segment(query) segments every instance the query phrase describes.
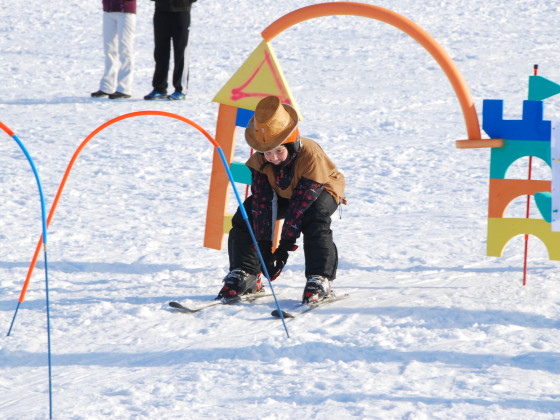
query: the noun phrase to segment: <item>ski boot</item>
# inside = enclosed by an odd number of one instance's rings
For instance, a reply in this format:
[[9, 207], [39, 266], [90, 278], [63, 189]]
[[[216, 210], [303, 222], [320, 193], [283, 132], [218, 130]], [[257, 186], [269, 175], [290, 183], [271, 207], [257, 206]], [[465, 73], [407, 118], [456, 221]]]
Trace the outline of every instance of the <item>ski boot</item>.
[[228, 300], [226, 301], [234, 300], [243, 295], [264, 291], [261, 281], [259, 276], [250, 274], [240, 269], [234, 269], [223, 279], [224, 285], [215, 300]]
[[312, 275], [308, 277], [306, 285], [303, 294], [302, 300], [302, 304], [308, 304], [317, 302], [331, 295], [332, 292], [331, 287], [331, 282], [327, 278], [317, 275]]

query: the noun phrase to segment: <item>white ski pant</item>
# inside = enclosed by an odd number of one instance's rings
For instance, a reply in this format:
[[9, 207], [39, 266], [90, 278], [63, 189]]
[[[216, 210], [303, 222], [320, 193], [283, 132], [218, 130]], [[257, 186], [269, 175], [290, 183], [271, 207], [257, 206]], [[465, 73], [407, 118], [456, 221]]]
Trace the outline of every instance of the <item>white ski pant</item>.
[[103, 32], [105, 63], [105, 67], [104, 74], [100, 83], [100, 90], [107, 93], [113, 93], [116, 91], [126, 94], [131, 94], [131, 90], [134, 64], [133, 47], [136, 24], [136, 14], [132, 13], [110, 12], [103, 12]]

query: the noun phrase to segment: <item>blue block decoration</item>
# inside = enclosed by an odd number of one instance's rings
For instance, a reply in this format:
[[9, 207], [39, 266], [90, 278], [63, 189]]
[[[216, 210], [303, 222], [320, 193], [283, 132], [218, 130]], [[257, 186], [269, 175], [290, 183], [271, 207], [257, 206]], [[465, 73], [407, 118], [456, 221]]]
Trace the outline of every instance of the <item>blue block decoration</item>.
[[483, 130], [492, 138], [499, 138], [511, 140], [546, 141], [550, 141], [551, 137], [551, 121], [543, 121], [544, 105], [543, 101], [535, 101], [523, 100], [523, 116], [522, 120], [503, 120], [503, 100], [483, 100]]
[[236, 126], [239, 127], [245, 128], [250, 120], [254, 114], [254, 111], [241, 108], [238, 108], [236, 118]]

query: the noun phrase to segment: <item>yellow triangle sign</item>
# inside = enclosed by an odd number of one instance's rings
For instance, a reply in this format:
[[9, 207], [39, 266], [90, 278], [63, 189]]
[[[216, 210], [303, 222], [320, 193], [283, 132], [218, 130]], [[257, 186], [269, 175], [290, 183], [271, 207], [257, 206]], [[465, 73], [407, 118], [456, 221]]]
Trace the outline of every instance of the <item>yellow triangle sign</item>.
[[255, 110], [257, 103], [264, 97], [272, 95], [279, 97], [282, 103], [290, 104], [297, 110], [301, 120], [301, 116], [289, 89], [287, 82], [279, 65], [277, 58], [269, 44], [264, 40], [255, 50], [224, 86], [216, 95], [212, 100], [219, 103], [249, 110]]

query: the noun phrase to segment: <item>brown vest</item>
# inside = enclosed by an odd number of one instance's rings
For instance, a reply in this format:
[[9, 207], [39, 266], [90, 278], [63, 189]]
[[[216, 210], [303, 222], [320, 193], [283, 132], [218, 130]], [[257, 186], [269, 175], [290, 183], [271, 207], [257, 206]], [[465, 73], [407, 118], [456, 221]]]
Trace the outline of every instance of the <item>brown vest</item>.
[[301, 178], [305, 178], [324, 185], [324, 189], [333, 196], [337, 203], [346, 203], [344, 197], [345, 179], [342, 173], [337, 170], [335, 165], [317, 143], [310, 139], [301, 137], [302, 145], [294, 166], [294, 176], [289, 186], [285, 189], [280, 189], [276, 183], [274, 169], [272, 164], [263, 165], [267, 162], [263, 153], [256, 153], [252, 155], [246, 163], [248, 167], [266, 175], [270, 184], [280, 197], [290, 199]]

